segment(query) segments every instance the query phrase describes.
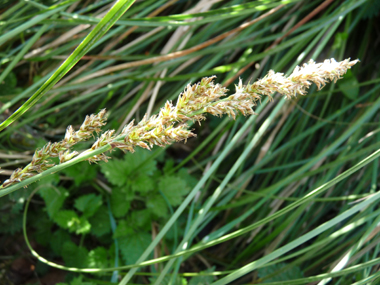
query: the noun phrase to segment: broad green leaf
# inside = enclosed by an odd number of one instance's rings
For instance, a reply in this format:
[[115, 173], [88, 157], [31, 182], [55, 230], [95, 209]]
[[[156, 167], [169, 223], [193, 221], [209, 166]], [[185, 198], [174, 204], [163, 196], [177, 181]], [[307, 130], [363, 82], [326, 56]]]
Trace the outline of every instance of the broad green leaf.
[[125, 220], [120, 220], [122, 221], [119, 221], [116, 229], [114, 233], [113, 238], [117, 239], [115, 238], [125, 237], [134, 233], [134, 229], [131, 227], [130, 223]]
[[[97, 171], [96, 170], [97, 168], [87, 162], [81, 162], [65, 169], [64, 170], [63, 172], [68, 176], [74, 179], [74, 182], [76, 186], [82, 185], [83, 182], [93, 180], [96, 176]], [[56, 117], [51, 117], [54, 118]]]
[[101, 206], [95, 213], [92, 217], [88, 218], [91, 225], [91, 233], [99, 237], [104, 235], [110, 232], [111, 231], [111, 227], [109, 215], [108, 210], [105, 206]]
[[88, 255], [88, 266], [91, 268], [105, 268], [109, 267], [109, 263], [108, 254], [107, 250], [103, 247], [98, 247], [93, 250], [90, 251]]
[[174, 164], [175, 164], [173, 159], [167, 159], [165, 162], [163, 169], [164, 174], [165, 173], [169, 172], [174, 168]]
[[79, 223], [79, 218], [75, 211], [69, 210], [61, 210], [63, 211], [59, 211], [54, 217], [54, 220], [61, 228], [66, 229], [72, 228], [76, 223]]
[[47, 211], [50, 218], [52, 219], [61, 208], [65, 200], [69, 195], [68, 191], [65, 188], [61, 187], [57, 187], [50, 185], [45, 185], [47, 186], [43, 186], [40, 190], [39, 193], [44, 200], [45, 202]]
[[149, 245], [151, 241], [151, 235], [145, 232], [136, 232], [132, 234], [118, 239], [119, 245], [119, 247], [126, 264], [131, 264], [135, 263], [144, 251]]
[[85, 234], [89, 233], [91, 229], [91, 225], [88, 220], [84, 217], [80, 217], [79, 219], [79, 223], [77, 224], [75, 229], [72, 230], [68, 229], [71, 231], [75, 231], [75, 233], [79, 235], [80, 234]]
[[147, 151], [142, 149], [138, 149], [133, 153], [127, 153], [123, 159], [116, 159], [112, 160], [107, 163], [101, 165], [101, 171], [111, 183], [117, 186], [123, 186], [127, 184], [128, 178], [134, 179], [136, 177], [131, 175], [134, 173], [140, 174], [144, 177], [152, 174], [156, 169], [156, 162], [153, 160], [148, 160], [150, 153]]
[[130, 193], [126, 193], [126, 191], [123, 191], [123, 189], [119, 187], [115, 187], [112, 192], [111, 197], [111, 205], [112, 213], [113, 213], [115, 217], [119, 218], [125, 216], [125, 215], [128, 211], [129, 210], [131, 201], [133, 200], [134, 194], [129, 191], [128, 192]]
[[37, 185], [49, 185], [49, 184], [53, 185], [57, 185], [59, 183], [60, 179], [59, 175], [58, 173], [54, 173], [52, 174], [47, 176], [40, 179]]
[[105, 176], [109, 182], [116, 186], [122, 186], [126, 184], [128, 177], [129, 174], [133, 169], [129, 163], [124, 160], [117, 159], [113, 159], [108, 162], [109, 163], [104, 163], [100, 165], [101, 169], [101, 171]]
[[70, 234], [67, 233], [67, 231], [60, 229], [59, 229], [52, 234], [52, 238], [50, 240], [50, 246], [55, 254], [58, 256], [61, 256], [62, 254], [62, 246], [66, 241], [70, 241]]
[[179, 177], [173, 176], [164, 176], [164, 177], [160, 179], [158, 186], [159, 190], [163, 193], [169, 202], [172, 206], [176, 206], [180, 204], [183, 200], [183, 196], [187, 194], [190, 190], [185, 181]]
[[147, 230], [151, 228], [151, 221], [152, 217], [150, 209], [145, 209], [141, 210], [135, 210], [131, 212], [130, 219], [136, 227], [141, 228], [147, 229]]
[[128, 164], [130, 168], [130, 172], [137, 173], [139, 173], [147, 175], [152, 175], [153, 173], [156, 169], [156, 161], [152, 159], [151, 160], [152, 153], [149, 151], [145, 149], [137, 148], [135, 152], [133, 153], [127, 153], [124, 157], [124, 161]]
[[197, 184], [199, 180], [190, 174], [189, 174], [187, 169], [185, 168], [181, 168], [177, 173], [176, 177], [177, 176], [186, 182], [187, 186], [191, 188], [194, 188], [196, 184]]
[[56, 223], [61, 227], [77, 234], [84, 234], [90, 232], [91, 226], [91, 225], [85, 217], [78, 217], [78, 216], [74, 211], [70, 210], [62, 210], [64, 211], [59, 211], [53, 218]]
[[62, 257], [64, 261], [66, 266], [73, 267], [83, 268], [88, 266], [88, 253], [87, 249], [83, 247], [79, 247], [74, 243], [71, 241], [66, 241], [62, 246]]
[[164, 218], [168, 216], [168, 208], [167, 204], [162, 196], [158, 194], [156, 194], [148, 197], [146, 204], [147, 209], [149, 209], [152, 213], [158, 217], [162, 217]]
[[148, 192], [153, 190], [155, 186], [154, 182], [154, 178], [152, 178], [146, 175], [142, 174], [141, 174], [131, 181], [131, 189], [136, 192], [138, 192], [142, 195], [146, 194]]
[[98, 195], [92, 193], [92, 194], [83, 195], [76, 199], [74, 203], [74, 207], [80, 211], [83, 212], [84, 217], [88, 218], [92, 216], [102, 204], [102, 196]]

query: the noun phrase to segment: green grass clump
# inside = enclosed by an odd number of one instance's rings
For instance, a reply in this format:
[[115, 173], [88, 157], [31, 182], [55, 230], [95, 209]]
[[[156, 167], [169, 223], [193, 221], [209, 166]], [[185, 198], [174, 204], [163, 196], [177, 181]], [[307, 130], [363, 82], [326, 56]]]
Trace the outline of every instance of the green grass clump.
[[[5, 246], [2, 252], [8, 269], [25, 257], [34, 268], [30, 275], [17, 272], [2, 278], [14, 283], [14, 275], [33, 285], [33, 275], [42, 280], [55, 267], [65, 271], [64, 284], [290, 284], [317, 282], [321, 284], [366, 284], [378, 280], [378, 176], [379, 138], [378, 134], [379, 106], [376, 44], [372, 39], [376, 33], [377, 7], [370, 1], [174, 1], [70, 1], [6, 1], [1, 4], [0, 68], [1, 162], [2, 173], [0, 236]], [[347, 57], [360, 58], [361, 64], [350, 69], [356, 61], [348, 62]], [[321, 91], [314, 92], [327, 81], [333, 81]], [[28, 246], [17, 244], [23, 234]], [[322, 64], [324, 58], [336, 58]], [[278, 94], [288, 97], [285, 101]]]

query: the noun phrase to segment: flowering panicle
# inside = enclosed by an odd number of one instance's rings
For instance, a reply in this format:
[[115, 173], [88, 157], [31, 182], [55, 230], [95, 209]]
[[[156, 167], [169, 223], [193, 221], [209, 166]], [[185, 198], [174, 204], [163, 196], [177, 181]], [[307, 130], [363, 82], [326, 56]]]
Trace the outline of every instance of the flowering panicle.
[[[329, 81], [337, 82], [358, 60], [351, 61], [347, 59], [340, 63], [332, 59], [316, 64], [312, 59], [301, 67], [297, 66], [291, 75], [286, 78], [283, 73], [276, 73], [272, 70], [264, 77], [251, 84], [243, 85], [241, 79], [236, 87], [235, 93], [227, 97], [227, 89], [220, 85], [214, 83], [215, 76], [204, 78], [198, 84], [188, 85], [184, 92], [179, 95], [176, 106], [171, 102], [167, 102], [157, 115], [153, 115], [149, 119], [146, 114], [141, 121], [135, 125], [134, 120], [125, 126], [120, 134], [115, 136], [115, 130], [109, 130], [103, 133], [92, 146], [90, 150], [95, 150], [107, 145], [126, 151], [133, 152], [136, 146], [149, 149], [156, 145], [163, 147], [174, 142], [185, 141], [189, 138], [197, 136], [189, 128], [187, 121], [200, 121], [205, 119], [203, 113], [209, 113], [216, 116], [221, 116], [226, 114], [234, 119], [239, 112], [245, 116], [254, 114], [253, 108], [263, 95], [267, 96], [272, 99], [271, 95], [276, 92], [280, 93], [290, 99], [298, 94], [305, 95], [309, 87], [314, 82], [320, 90]], [[36, 151], [30, 164], [23, 169], [16, 169], [10, 178], [3, 183], [2, 188], [21, 181], [53, 166], [48, 159], [52, 157], [59, 157], [60, 163], [68, 161], [77, 155], [77, 151], [71, 152], [69, 148], [78, 142], [86, 140], [92, 136], [93, 132], [100, 132], [100, 127], [105, 124], [105, 110], [101, 110], [97, 115], [87, 116], [79, 131], [75, 132], [71, 125], [67, 129], [65, 137], [61, 142], [49, 143], [40, 150]], [[109, 158], [102, 152], [86, 160], [95, 163], [102, 160], [107, 162]]]
[[176, 113], [179, 113], [188, 116], [194, 112], [202, 109], [210, 103], [218, 100], [222, 97], [225, 96], [228, 90], [219, 84], [215, 85], [213, 81], [216, 76], [211, 77], [202, 79], [201, 82], [192, 86], [188, 85], [186, 89], [179, 97], [175, 109]]
[[62, 148], [69, 148], [78, 142], [87, 140], [92, 136], [94, 132], [98, 133], [101, 131], [101, 127], [106, 124], [106, 120], [105, 116], [106, 112], [106, 109], [102, 109], [97, 115], [92, 114], [86, 117], [84, 121], [79, 130], [76, 133], [71, 125], [67, 128], [64, 140], [61, 141]]
[[4, 181], [2, 187], [6, 187], [26, 179], [44, 171], [56, 165], [49, 160], [50, 158], [59, 157], [60, 164], [69, 160], [70, 160], [79, 153], [75, 151], [70, 151], [70, 147], [81, 141], [88, 140], [93, 134], [93, 132], [99, 133], [101, 130], [101, 126], [106, 125], [106, 117], [105, 119], [106, 110], [104, 109], [95, 115], [86, 116], [85, 120], [78, 131], [74, 131], [73, 127], [69, 126], [66, 130], [65, 136], [62, 141], [53, 143], [50, 142], [40, 149], [35, 151], [31, 163], [27, 165], [24, 169], [20, 168], [16, 169], [8, 180]]

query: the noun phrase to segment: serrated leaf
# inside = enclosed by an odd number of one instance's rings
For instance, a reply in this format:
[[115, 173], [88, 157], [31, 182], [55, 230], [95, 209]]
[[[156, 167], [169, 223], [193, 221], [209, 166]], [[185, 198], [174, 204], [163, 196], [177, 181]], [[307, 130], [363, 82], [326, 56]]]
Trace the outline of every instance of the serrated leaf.
[[115, 231], [113, 235], [113, 238], [118, 238], [127, 236], [133, 234], [134, 232], [133, 228], [132, 228], [126, 220], [123, 220], [119, 221]]
[[273, 265], [261, 268], [258, 269], [258, 273], [259, 277], [264, 279], [265, 280], [261, 283], [267, 283], [279, 281], [284, 281], [303, 278], [303, 274], [301, 270], [298, 266], [294, 265], [292, 265], [288, 267], [288, 264], [284, 263], [278, 263]]
[[101, 165], [101, 170], [102, 172], [108, 180], [110, 182], [114, 185], [119, 186], [124, 186], [127, 182], [129, 177], [131, 177], [131, 174], [135, 174], [152, 175], [156, 168], [156, 160], [148, 160], [151, 155], [148, 151], [144, 151], [143, 149], [136, 149], [135, 153], [130, 153], [126, 154], [122, 160], [118, 159], [111, 160], [107, 163]]
[[151, 219], [152, 217], [150, 209], [145, 209], [141, 210], [136, 210], [131, 213], [131, 215], [130, 220], [133, 221], [134, 225], [139, 228], [145, 228], [149, 229], [151, 226]]
[[83, 212], [84, 217], [91, 217], [97, 210], [102, 204], [102, 197], [99, 195], [93, 194], [90, 194], [84, 195], [76, 199], [74, 203], [74, 207], [80, 211]]
[[66, 241], [70, 241], [70, 236], [67, 232], [67, 231], [60, 229], [58, 229], [58, 230], [54, 232], [50, 240], [50, 246], [55, 254], [59, 256], [63, 255], [62, 254], [62, 243], [63, 245]]
[[128, 164], [130, 168], [130, 172], [134, 172], [143, 174], [148, 175], [152, 175], [153, 173], [156, 169], [156, 161], [152, 159], [151, 160], [152, 153], [147, 150], [141, 149], [135, 149], [137, 150], [133, 153], [127, 153], [124, 157], [124, 161]]
[[79, 247], [74, 243], [71, 241], [66, 241], [62, 246], [62, 257], [65, 262], [65, 265], [71, 267], [76, 267], [81, 268], [88, 267], [88, 262], [87, 264], [88, 257], [88, 253], [87, 249], [83, 247]]
[[153, 179], [146, 175], [140, 175], [130, 182], [132, 191], [136, 192], [140, 192], [140, 194], [145, 194], [150, 191], [154, 189], [154, 184]]
[[72, 230], [76, 232], [75, 233], [79, 235], [80, 234], [85, 234], [89, 233], [91, 229], [91, 225], [88, 220], [84, 217], [80, 217], [79, 220], [79, 224], [77, 224], [75, 230], [74, 229]]
[[39, 193], [45, 202], [47, 211], [50, 218], [52, 219], [61, 208], [65, 200], [69, 195], [68, 191], [65, 188], [61, 187], [57, 187], [50, 185], [45, 185], [40, 189]]
[[177, 172], [176, 176], [177, 176], [186, 182], [187, 186], [191, 188], [194, 188], [198, 182], [199, 180], [190, 174], [189, 174], [187, 169], [186, 168], [182, 168]]
[[105, 206], [101, 206], [95, 213], [92, 217], [88, 218], [91, 225], [91, 233], [99, 237], [110, 232], [111, 231], [111, 227], [109, 215], [108, 210]]
[[184, 180], [178, 177], [172, 176], [165, 176], [160, 179], [158, 186], [159, 189], [167, 199], [172, 206], [176, 206], [180, 204], [183, 200], [183, 196], [187, 194], [190, 190], [190, 188], [189, 188]]
[[78, 217], [78, 216], [74, 211], [70, 210], [65, 210], [58, 212], [54, 217], [54, 221], [61, 227], [77, 234], [84, 234], [90, 232], [91, 226], [91, 225], [85, 217]]
[[108, 254], [107, 250], [103, 247], [98, 247], [93, 250], [90, 251], [88, 255], [88, 266], [91, 268], [105, 268], [109, 267], [109, 263]]
[[101, 165], [100, 168], [102, 172], [108, 180], [110, 182], [114, 185], [121, 187], [126, 185], [129, 178], [134, 178], [136, 174], [147, 175], [152, 175], [156, 169], [156, 161], [149, 159], [151, 155], [149, 151], [145, 151], [142, 149], [138, 149], [133, 153], [129, 153], [125, 155], [123, 159], [115, 159]]
[[119, 247], [123, 257], [126, 262], [126, 264], [134, 264], [142, 254], [149, 245], [151, 242], [151, 237], [148, 233], [144, 232], [136, 232], [132, 235], [118, 239], [119, 244]]
[[83, 182], [92, 180], [96, 177], [97, 171], [96, 167], [93, 166], [86, 162], [80, 162], [82, 163], [75, 164], [63, 170], [64, 173], [68, 176], [74, 179], [74, 183], [77, 187], [78, 186], [82, 185]]
[[51, 174], [43, 178], [38, 182], [37, 187], [45, 185], [57, 185], [60, 180], [59, 174], [57, 173], [53, 173], [55, 174]]
[[128, 211], [130, 207], [130, 203], [132, 199], [133, 201], [134, 194], [129, 191], [128, 192], [119, 187], [115, 187], [112, 192], [111, 197], [111, 206], [112, 212], [115, 217], [120, 218], [124, 216]]
[[75, 211], [69, 210], [62, 210], [55, 215], [54, 220], [60, 227], [64, 229], [68, 229], [74, 225], [75, 223], [79, 222], [79, 218]]
[[108, 181], [117, 186], [121, 186], [125, 185], [126, 181], [127, 181], [128, 175], [133, 169], [129, 163], [124, 160], [114, 159], [115, 160], [111, 160], [107, 163], [102, 164], [100, 165], [101, 169], [101, 172], [104, 174]]
[[168, 208], [166, 203], [164, 199], [161, 195], [157, 194], [149, 197], [146, 203], [146, 206], [151, 212], [152, 213], [159, 217], [163, 217], [164, 218], [168, 216]]

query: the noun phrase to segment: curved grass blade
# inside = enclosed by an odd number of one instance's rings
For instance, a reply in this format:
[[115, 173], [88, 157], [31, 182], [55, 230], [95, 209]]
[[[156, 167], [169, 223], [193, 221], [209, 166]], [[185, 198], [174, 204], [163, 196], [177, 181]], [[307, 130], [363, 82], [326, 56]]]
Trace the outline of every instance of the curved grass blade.
[[300, 245], [315, 237], [349, 217], [355, 213], [360, 211], [372, 203], [380, 199], [380, 192], [378, 192], [369, 198], [353, 207], [327, 222], [319, 226], [313, 230], [282, 247], [263, 257], [249, 264], [219, 280], [211, 284], [216, 285], [228, 284], [232, 281], [254, 270], [280, 256], [286, 253]]

